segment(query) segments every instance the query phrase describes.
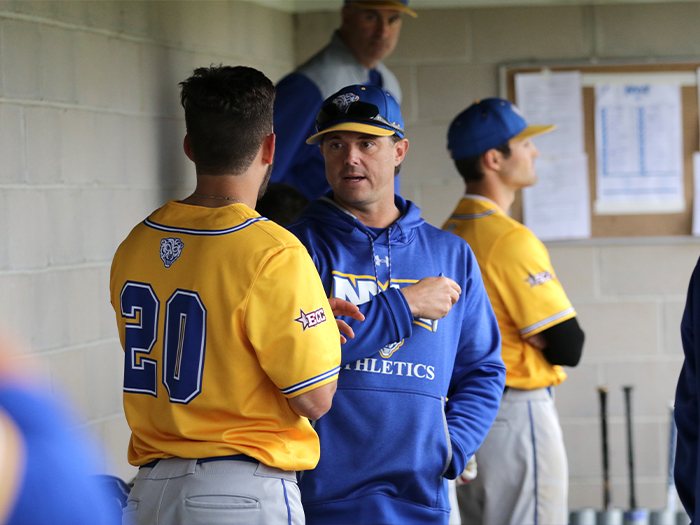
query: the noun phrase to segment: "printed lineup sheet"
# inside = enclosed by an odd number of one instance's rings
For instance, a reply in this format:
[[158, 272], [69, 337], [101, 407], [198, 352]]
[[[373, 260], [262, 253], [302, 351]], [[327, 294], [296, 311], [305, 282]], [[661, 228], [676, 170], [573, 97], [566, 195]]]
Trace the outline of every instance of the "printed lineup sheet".
[[523, 222], [542, 240], [559, 240], [587, 238], [591, 236], [590, 205], [587, 159], [585, 152], [581, 75], [579, 71], [565, 72], [552, 72], [546, 69], [541, 72], [515, 74], [515, 89], [517, 105], [529, 124], [554, 124], [558, 127], [553, 131], [531, 139], [541, 154], [534, 163], [539, 182], [523, 190]]
[[595, 127], [597, 167], [597, 191], [595, 208], [596, 214], [679, 213], [685, 210], [683, 190], [683, 162], [681, 88], [678, 84], [609, 84], [596, 86]]
[[[580, 153], [557, 157], [541, 157], [536, 160], [537, 184], [523, 189], [523, 212], [524, 222], [541, 241], [590, 238], [591, 234], [591, 223], [587, 155]], [[581, 206], [582, 201], [587, 205]]]
[[693, 152], [693, 183], [695, 190], [693, 196], [692, 236], [700, 236], [700, 152]]

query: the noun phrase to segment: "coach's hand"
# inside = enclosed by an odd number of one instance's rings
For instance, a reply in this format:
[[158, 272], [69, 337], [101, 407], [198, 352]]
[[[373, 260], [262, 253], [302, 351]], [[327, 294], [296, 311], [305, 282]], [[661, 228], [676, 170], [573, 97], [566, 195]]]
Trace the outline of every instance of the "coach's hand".
[[404, 295], [415, 318], [434, 319], [440, 319], [446, 316], [457, 301], [461, 293], [461, 287], [453, 280], [446, 277], [427, 277], [419, 281], [415, 284], [400, 289]]
[[[339, 316], [341, 315], [350, 317], [359, 321], [365, 321], [365, 316], [360, 312], [359, 307], [350, 302], [339, 298], [329, 298], [329, 302], [334, 316]], [[344, 321], [336, 318], [336, 322], [341, 333], [341, 343], [347, 343], [346, 335], [349, 338], [354, 338], [354, 332], [350, 326]]]

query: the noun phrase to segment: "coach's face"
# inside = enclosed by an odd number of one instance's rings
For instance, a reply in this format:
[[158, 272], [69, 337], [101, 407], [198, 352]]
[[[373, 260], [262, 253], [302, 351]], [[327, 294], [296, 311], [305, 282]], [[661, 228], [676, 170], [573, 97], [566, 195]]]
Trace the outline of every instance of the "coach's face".
[[365, 67], [374, 68], [378, 62], [383, 60], [393, 52], [397, 45], [402, 24], [402, 14], [399, 10], [387, 9], [367, 9], [352, 5], [347, 5], [342, 10], [343, 21], [340, 32], [343, 39], [355, 56]]
[[336, 200], [350, 210], [365, 210], [377, 205], [394, 205], [394, 187], [395, 169], [403, 160], [408, 149], [408, 139], [402, 139], [395, 143], [391, 137], [383, 137], [348, 131], [335, 131], [327, 134], [320, 147], [325, 160], [326, 174], [329, 184], [333, 190]]

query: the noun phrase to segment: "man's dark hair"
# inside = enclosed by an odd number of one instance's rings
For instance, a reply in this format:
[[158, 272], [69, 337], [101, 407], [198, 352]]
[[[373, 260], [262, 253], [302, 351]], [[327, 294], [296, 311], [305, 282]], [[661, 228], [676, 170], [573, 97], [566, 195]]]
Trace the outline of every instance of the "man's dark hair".
[[[454, 161], [456, 168], [466, 183], [473, 182], [477, 182], [483, 180], [484, 174], [480, 167], [482, 154], [473, 156]], [[511, 155], [511, 151], [508, 141], [500, 146], [493, 148], [500, 152], [507, 158]]]
[[273, 106], [275, 95], [274, 85], [263, 73], [252, 68], [240, 66], [235, 67], [219, 65], [196, 69], [191, 77], [181, 83], [181, 103], [185, 111], [186, 127], [198, 175], [242, 174], [249, 168], [258, 152], [265, 137], [271, 133], [273, 128]]

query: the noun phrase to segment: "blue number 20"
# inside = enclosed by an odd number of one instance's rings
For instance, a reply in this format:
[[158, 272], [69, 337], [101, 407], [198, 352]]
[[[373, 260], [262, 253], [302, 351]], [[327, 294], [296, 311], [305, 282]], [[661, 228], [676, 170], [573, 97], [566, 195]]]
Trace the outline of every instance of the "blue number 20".
[[[171, 295], [166, 304], [163, 349], [162, 380], [171, 402], [187, 404], [201, 392], [206, 340], [206, 309], [197, 293], [178, 289]], [[145, 283], [127, 282], [121, 291], [121, 314], [126, 319], [134, 321], [125, 325], [125, 349], [124, 392], [147, 394], [157, 397], [157, 361], [147, 358], [158, 339], [158, 321], [160, 310], [160, 302], [151, 286]]]

